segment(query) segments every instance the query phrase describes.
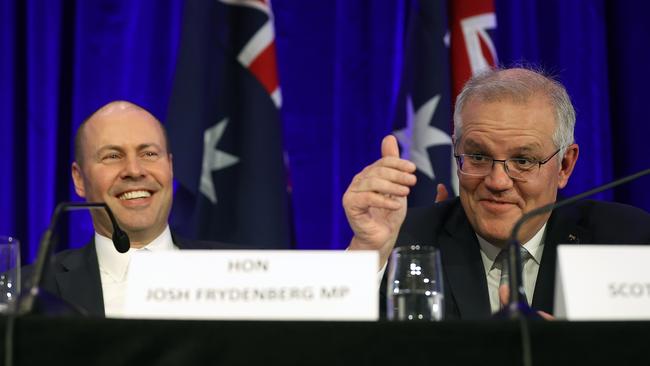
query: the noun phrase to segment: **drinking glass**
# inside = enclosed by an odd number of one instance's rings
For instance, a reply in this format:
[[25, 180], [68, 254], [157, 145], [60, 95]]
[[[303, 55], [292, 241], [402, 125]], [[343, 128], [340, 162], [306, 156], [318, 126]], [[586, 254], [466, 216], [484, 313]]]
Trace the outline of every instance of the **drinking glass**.
[[8, 313], [14, 311], [20, 291], [20, 254], [19, 241], [12, 237], [8, 236], [0, 236], [0, 313]]
[[436, 248], [429, 246], [412, 245], [395, 248], [392, 253], [388, 270], [387, 297], [387, 315], [389, 320], [404, 321], [437, 321], [442, 320], [444, 313], [444, 304], [443, 283], [440, 256], [439, 252]]

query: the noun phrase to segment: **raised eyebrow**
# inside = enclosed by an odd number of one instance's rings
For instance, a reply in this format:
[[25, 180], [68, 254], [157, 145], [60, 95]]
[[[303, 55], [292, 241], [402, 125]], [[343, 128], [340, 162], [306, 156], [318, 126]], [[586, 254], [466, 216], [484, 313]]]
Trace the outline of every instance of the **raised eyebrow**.
[[485, 149], [485, 146], [482, 144], [471, 139], [469, 139], [464, 142], [464, 145], [466, 145], [466, 147], [474, 148]]
[[485, 146], [484, 144], [474, 140], [469, 139], [464, 142], [464, 148], [470, 150], [477, 150], [477, 152], [474, 152], [470, 155], [479, 155], [489, 157], [490, 155], [490, 149]]
[[517, 147], [511, 150], [512, 153], [516, 153], [518, 154], [525, 153], [529, 153], [533, 154], [538, 153], [542, 150], [542, 145], [533, 144], [532, 145], [528, 145]]
[[[509, 150], [511, 154], [532, 153], [536, 153], [542, 150], [542, 145], [534, 143], [535, 144], [531, 144], [522, 146], [518, 146]], [[467, 139], [463, 143], [467, 147], [482, 150], [489, 150], [485, 145], [475, 140]]]
[[159, 145], [155, 143], [144, 143], [146, 144], [142, 144], [138, 145], [137, 149], [138, 151], [142, 151], [148, 149], [152, 147], [158, 150], [159, 151], [163, 151], [163, 150], [160, 145]]

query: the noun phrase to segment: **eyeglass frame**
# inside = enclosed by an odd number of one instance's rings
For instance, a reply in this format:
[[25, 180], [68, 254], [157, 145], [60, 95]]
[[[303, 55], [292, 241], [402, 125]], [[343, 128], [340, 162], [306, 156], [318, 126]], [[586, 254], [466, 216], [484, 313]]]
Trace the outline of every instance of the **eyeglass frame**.
[[[458, 165], [459, 171], [463, 174], [474, 177], [484, 177], [490, 174], [494, 167], [495, 162], [503, 163], [505, 173], [509, 176], [508, 177], [514, 180], [522, 182], [526, 182], [528, 180], [524, 178], [515, 177], [511, 176], [510, 173], [507, 162], [513, 160], [522, 159], [520, 158], [496, 159], [489, 156], [478, 154], [454, 154]], [[464, 172], [462, 169], [462, 165], [460, 161], [461, 157], [465, 156], [480, 156], [484, 158], [491, 159], [492, 163], [489, 171], [487, 171], [485, 175], [480, 175], [469, 173]], [[538, 171], [543, 165], [547, 163], [561, 151], [564, 149], [560, 148], [548, 157], [544, 159], [537, 162], [538, 166]]]

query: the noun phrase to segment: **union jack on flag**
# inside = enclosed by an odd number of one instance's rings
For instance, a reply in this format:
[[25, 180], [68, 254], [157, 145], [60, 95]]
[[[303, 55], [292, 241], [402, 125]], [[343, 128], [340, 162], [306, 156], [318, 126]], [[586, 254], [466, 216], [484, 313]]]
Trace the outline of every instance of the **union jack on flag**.
[[471, 76], [496, 65], [497, 61], [497, 53], [493, 38], [497, 24], [493, 0], [453, 0], [451, 12], [452, 16], [451, 41], [451, 59], [453, 82], [453, 94], [454, 98], [461, 90], [464, 84]]

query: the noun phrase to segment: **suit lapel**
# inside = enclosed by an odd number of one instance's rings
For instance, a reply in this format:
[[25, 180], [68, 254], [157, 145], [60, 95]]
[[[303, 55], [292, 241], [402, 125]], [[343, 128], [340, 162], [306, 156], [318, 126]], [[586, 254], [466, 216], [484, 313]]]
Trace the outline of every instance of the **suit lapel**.
[[98, 262], [96, 253], [94, 239], [90, 244], [85, 246], [73, 255], [66, 256], [61, 262], [63, 270], [56, 273], [56, 280], [61, 298], [86, 310], [90, 316], [105, 316], [104, 308], [102, 288]]
[[590, 231], [579, 224], [579, 215], [571, 208], [554, 211], [548, 221], [543, 253], [536, 281], [532, 307], [537, 310], [541, 310], [553, 314], [555, 279], [557, 255], [557, 248], [559, 244], [578, 244], [581, 242], [589, 242], [592, 240]]
[[460, 205], [459, 204], [445, 224], [444, 230], [439, 237], [443, 266], [449, 287], [446, 291], [446, 296], [451, 296], [459, 311], [460, 319], [471, 319], [488, 318], [491, 314], [484, 266], [481, 258], [479, 245], [476, 237]]

